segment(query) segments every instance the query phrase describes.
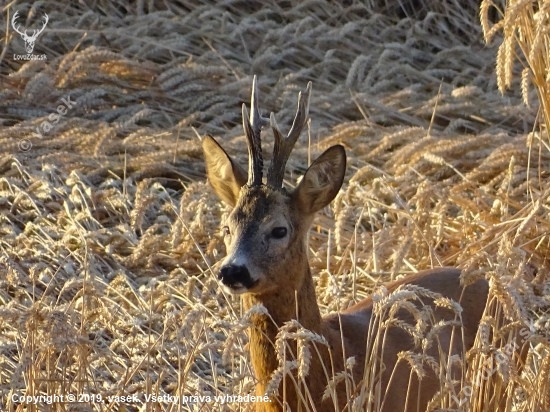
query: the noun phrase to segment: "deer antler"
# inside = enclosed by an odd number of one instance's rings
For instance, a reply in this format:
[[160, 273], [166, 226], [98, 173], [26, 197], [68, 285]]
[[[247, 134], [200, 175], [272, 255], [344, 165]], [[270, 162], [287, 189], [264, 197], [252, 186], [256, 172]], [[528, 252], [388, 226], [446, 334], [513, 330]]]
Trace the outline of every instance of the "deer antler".
[[281, 132], [276, 122], [273, 111], [270, 116], [270, 122], [275, 138], [274, 151], [273, 158], [268, 169], [267, 184], [272, 187], [277, 188], [282, 187], [285, 167], [286, 163], [295, 144], [300, 134], [308, 119], [310, 98], [312, 83], [309, 82], [304, 93], [300, 92], [297, 111], [291, 128], [287, 136], [283, 137]]
[[40, 34], [45, 28], [49, 20], [49, 18], [47, 14], [45, 12], [43, 17], [44, 19], [43, 27], [41, 29], [37, 30], [33, 30], [33, 34], [31, 37], [34, 41]]
[[19, 24], [16, 28], [16, 20], [17, 20], [19, 16], [18, 15], [19, 11], [16, 11], [13, 16], [11, 21], [13, 29], [19, 34], [23, 36], [26, 36], [26, 29], [25, 32], [21, 32], [19, 29], [20, 25]]
[[16, 28], [16, 20], [17, 20], [19, 16], [18, 15], [19, 11], [16, 11], [13, 16], [12, 19], [12, 26], [16, 32], [25, 37], [31, 40], [36, 40], [36, 39], [44, 30], [49, 20], [49, 17], [45, 12], [43, 18], [44, 18], [44, 22], [42, 28], [33, 30], [33, 35], [28, 37], [27, 32], [27, 28], [24, 33], [19, 30], [20, 25], [19, 24]]
[[254, 76], [251, 97], [251, 113], [249, 118], [245, 103], [243, 105], [242, 110], [243, 122], [243, 126], [247, 140], [249, 157], [248, 182], [247, 181], [248, 186], [257, 186], [262, 184], [262, 178], [263, 160], [262, 156], [260, 135], [262, 126], [268, 124], [268, 119], [261, 116], [258, 107], [258, 100], [257, 81], [256, 76]]

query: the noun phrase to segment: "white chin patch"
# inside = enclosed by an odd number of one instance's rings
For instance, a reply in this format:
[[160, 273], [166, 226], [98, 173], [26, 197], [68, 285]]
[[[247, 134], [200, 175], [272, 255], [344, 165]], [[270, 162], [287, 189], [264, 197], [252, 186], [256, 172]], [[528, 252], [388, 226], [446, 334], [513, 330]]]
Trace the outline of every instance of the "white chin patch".
[[235, 287], [229, 287], [222, 283], [221, 284], [221, 285], [223, 289], [226, 293], [237, 295], [243, 294], [247, 292], [248, 289], [245, 287], [241, 285], [235, 285]]

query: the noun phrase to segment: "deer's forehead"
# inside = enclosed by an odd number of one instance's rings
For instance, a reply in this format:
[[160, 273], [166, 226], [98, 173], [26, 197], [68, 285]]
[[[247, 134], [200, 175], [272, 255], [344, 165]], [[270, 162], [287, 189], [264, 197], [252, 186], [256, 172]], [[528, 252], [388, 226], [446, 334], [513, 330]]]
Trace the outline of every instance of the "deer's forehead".
[[250, 189], [243, 187], [239, 201], [235, 208], [231, 214], [231, 218], [234, 223], [240, 225], [246, 225], [253, 224], [260, 225], [271, 220], [287, 217], [289, 209], [289, 199], [287, 195], [282, 192], [264, 187], [258, 187]]

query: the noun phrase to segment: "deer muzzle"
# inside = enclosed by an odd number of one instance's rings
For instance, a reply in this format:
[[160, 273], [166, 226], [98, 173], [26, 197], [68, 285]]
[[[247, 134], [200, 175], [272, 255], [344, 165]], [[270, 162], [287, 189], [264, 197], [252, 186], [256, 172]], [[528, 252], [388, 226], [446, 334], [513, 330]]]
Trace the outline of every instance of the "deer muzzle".
[[249, 271], [247, 267], [243, 265], [227, 264], [223, 265], [218, 273], [218, 279], [227, 287], [232, 291], [237, 291], [241, 289], [250, 289], [258, 282], [252, 278]]

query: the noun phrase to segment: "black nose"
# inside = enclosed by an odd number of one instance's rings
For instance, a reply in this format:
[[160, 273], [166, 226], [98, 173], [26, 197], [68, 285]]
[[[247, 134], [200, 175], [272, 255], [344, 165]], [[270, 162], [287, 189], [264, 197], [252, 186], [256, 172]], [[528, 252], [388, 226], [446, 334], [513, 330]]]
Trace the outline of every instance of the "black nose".
[[226, 265], [221, 268], [218, 274], [218, 279], [220, 279], [224, 285], [233, 288], [243, 287], [250, 288], [254, 283], [246, 266], [239, 266], [229, 264], [231, 265]]

